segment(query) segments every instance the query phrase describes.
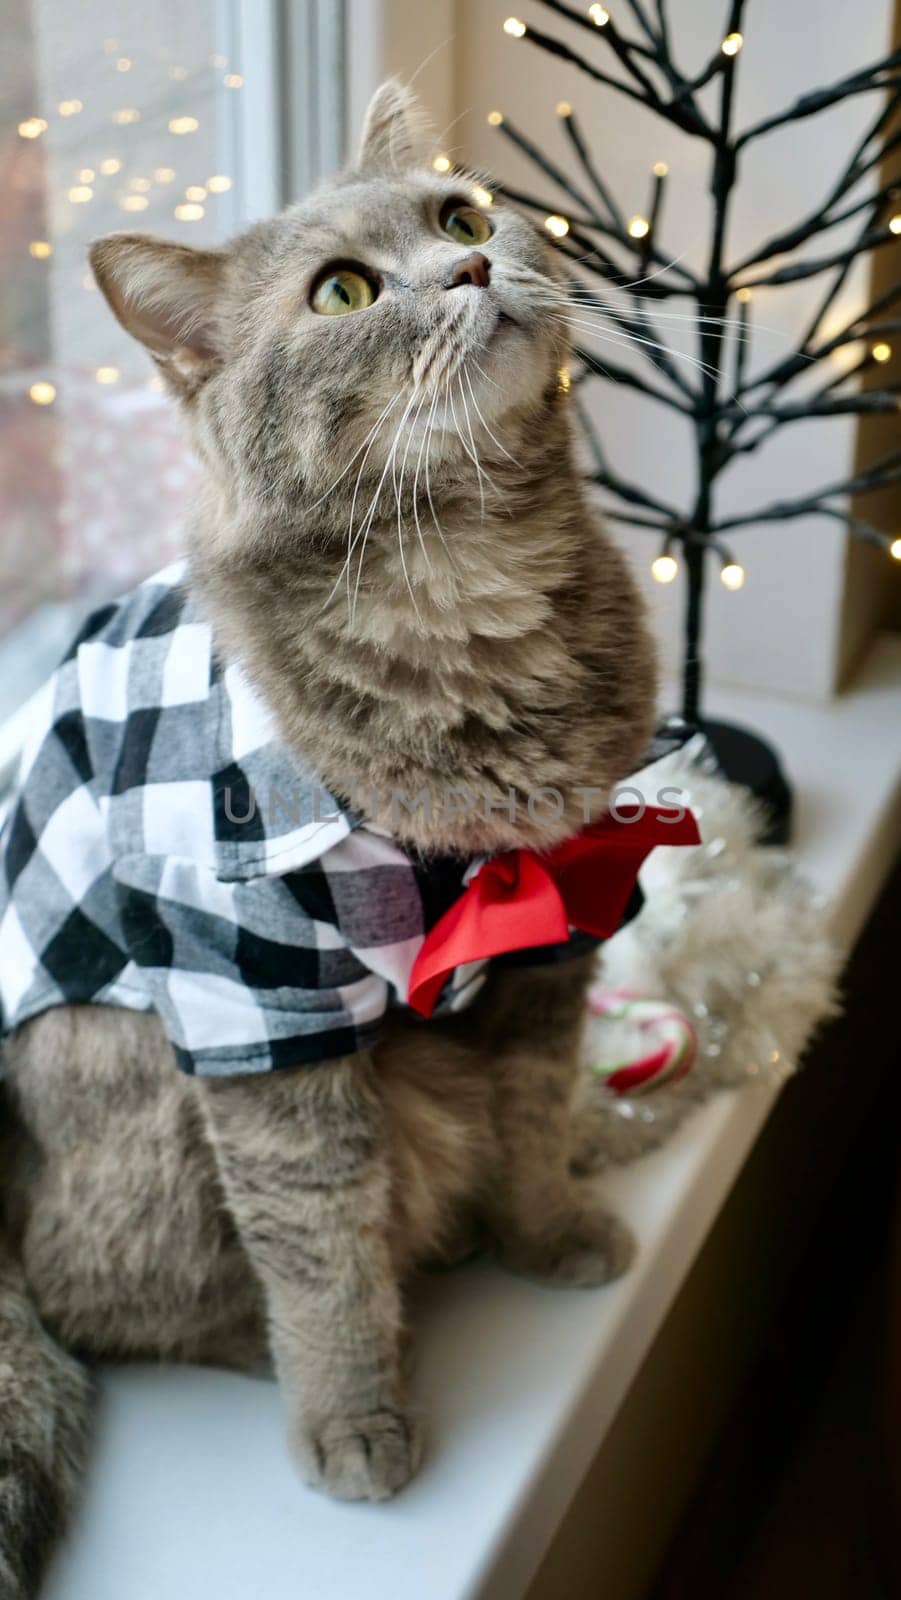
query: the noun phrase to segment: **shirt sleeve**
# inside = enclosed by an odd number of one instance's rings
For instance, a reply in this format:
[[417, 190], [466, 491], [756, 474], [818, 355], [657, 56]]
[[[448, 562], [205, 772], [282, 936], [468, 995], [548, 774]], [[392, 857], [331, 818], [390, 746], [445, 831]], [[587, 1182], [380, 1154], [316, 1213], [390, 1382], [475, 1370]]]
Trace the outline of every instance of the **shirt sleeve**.
[[123, 934], [130, 958], [140, 968], [154, 1007], [163, 1021], [180, 1068], [187, 1073], [212, 1076], [253, 1073], [320, 1062], [363, 1050], [377, 1041], [388, 1002], [388, 983], [361, 964], [334, 924], [311, 915], [279, 877], [224, 883], [209, 869], [185, 858], [134, 856], [117, 862]]

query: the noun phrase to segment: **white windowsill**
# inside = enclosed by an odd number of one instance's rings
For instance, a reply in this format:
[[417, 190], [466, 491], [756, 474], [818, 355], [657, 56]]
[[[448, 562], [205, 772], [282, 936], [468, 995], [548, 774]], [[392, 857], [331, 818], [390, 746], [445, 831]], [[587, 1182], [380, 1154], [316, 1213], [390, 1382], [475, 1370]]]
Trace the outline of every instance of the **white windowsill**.
[[[297, 1600], [381, 1600], [516, 1600], [522, 1595], [776, 1099], [774, 1091], [748, 1090], [711, 1101], [661, 1152], [609, 1178], [608, 1191], [641, 1240], [638, 1262], [624, 1280], [600, 1292], [564, 1292], [532, 1287], [483, 1262], [428, 1280], [416, 1318], [419, 1356], [414, 1398], [428, 1419], [428, 1454], [417, 1480], [393, 1502], [379, 1506], [341, 1506], [303, 1488], [283, 1444], [282, 1412], [274, 1383], [210, 1371], [146, 1367], [105, 1372], [97, 1438], [85, 1503], [46, 1591], [48, 1600], [184, 1600], [215, 1595], [217, 1600]], [[880, 640], [855, 688], [830, 708], [814, 708], [733, 691], [711, 692], [711, 710], [766, 732], [781, 749], [796, 790], [796, 845], [805, 871], [830, 898], [832, 928], [850, 946], [865, 921], [901, 839], [897, 729], [901, 720], [901, 638]]]

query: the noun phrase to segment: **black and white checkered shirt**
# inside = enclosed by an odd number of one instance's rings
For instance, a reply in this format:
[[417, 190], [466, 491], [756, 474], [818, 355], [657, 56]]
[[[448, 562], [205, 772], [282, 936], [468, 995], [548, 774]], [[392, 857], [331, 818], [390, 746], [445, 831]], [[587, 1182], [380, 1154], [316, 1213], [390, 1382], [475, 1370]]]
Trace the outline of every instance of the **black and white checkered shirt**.
[[[462, 892], [470, 863], [457, 857], [421, 862], [324, 793], [277, 737], [271, 714], [236, 665], [218, 665], [209, 627], [194, 607], [182, 562], [152, 577], [126, 598], [94, 613], [43, 693], [23, 759], [18, 792], [0, 842], [0, 1013], [5, 1033], [53, 1005], [93, 1002], [158, 1012], [183, 1070], [211, 1075], [261, 1071], [339, 1056], [375, 1043], [387, 1008], [406, 1000], [410, 971], [425, 934]], [[468, 1006], [484, 980], [484, 961], [458, 968], [446, 982], [435, 1014]]]

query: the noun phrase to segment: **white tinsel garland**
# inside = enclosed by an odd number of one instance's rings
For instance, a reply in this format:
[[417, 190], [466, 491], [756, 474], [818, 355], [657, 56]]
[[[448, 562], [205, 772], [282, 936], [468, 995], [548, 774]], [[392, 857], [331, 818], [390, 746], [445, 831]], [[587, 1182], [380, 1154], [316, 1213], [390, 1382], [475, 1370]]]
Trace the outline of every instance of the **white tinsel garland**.
[[[586, 1070], [578, 1111], [577, 1171], [594, 1171], [606, 1164], [631, 1160], [662, 1143], [689, 1112], [719, 1088], [785, 1080], [794, 1070], [816, 1024], [838, 1010], [835, 983], [841, 957], [824, 931], [824, 902], [804, 881], [788, 853], [757, 844], [763, 818], [756, 801], [713, 771], [702, 740], [697, 739], [631, 780], [651, 800], [663, 785], [678, 788], [698, 819], [703, 841], [700, 847], [653, 851], [640, 875], [646, 902], [639, 916], [603, 947], [601, 987], [647, 995], [671, 1002], [692, 1020], [698, 1035], [698, 1054], [692, 1069], [682, 1081], [631, 1097], [617, 1095]], [[588, 1056], [597, 1059], [616, 1024], [597, 1016], [591, 1020]]]

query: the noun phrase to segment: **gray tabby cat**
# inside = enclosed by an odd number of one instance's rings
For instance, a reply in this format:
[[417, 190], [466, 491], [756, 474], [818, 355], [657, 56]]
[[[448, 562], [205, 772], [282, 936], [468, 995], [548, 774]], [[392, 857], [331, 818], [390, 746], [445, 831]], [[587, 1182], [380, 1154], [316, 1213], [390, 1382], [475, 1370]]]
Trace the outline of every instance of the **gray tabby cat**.
[[[282, 738], [329, 782], [354, 777], [363, 793], [468, 785], [499, 804], [456, 816], [370, 816], [410, 846], [473, 853], [556, 842], [584, 826], [580, 789], [595, 789], [600, 812], [611, 785], [635, 767], [651, 730], [654, 670], [647, 632], [626, 566], [587, 508], [574, 464], [561, 324], [547, 310], [562, 294], [553, 251], [525, 219], [497, 203], [488, 212], [471, 177], [436, 174], [418, 158], [414, 106], [403, 88], [389, 82], [372, 101], [357, 165], [292, 209], [213, 252], [128, 234], [102, 239], [91, 252], [95, 275], [119, 321], [151, 350], [180, 405], [206, 476], [192, 516], [190, 568], [225, 659], [238, 659], [275, 713]], [[248, 1366], [270, 1354], [281, 1386], [293, 1446], [306, 1481], [341, 1497], [383, 1499], [403, 1487], [420, 1461], [421, 1435], [405, 1401], [403, 1281], [421, 1260], [454, 1260], [484, 1238], [509, 1268], [561, 1284], [599, 1285], [624, 1269], [632, 1246], [624, 1229], [570, 1173], [570, 1130], [589, 957], [560, 966], [498, 969], [471, 1011], [415, 1029], [401, 1010], [374, 1051], [258, 1078], [196, 1079], [179, 1075], [157, 1017], [103, 1006], [56, 1007], [19, 1029], [7, 1046], [0, 1132], [4, 1231], [0, 1246], [0, 1596], [31, 1594], [77, 1487], [89, 1430], [91, 1383], [81, 1359], [145, 1355]], [[566, 798], [557, 821], [509, 820], [505, 797], [553, 784]], [[479, 248], [447, 226], [462, 208]], [[310, 305], [322, 292], [345, 303]]]

